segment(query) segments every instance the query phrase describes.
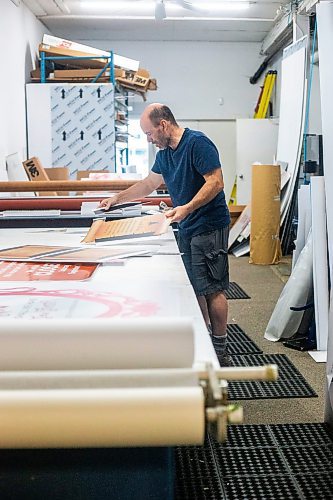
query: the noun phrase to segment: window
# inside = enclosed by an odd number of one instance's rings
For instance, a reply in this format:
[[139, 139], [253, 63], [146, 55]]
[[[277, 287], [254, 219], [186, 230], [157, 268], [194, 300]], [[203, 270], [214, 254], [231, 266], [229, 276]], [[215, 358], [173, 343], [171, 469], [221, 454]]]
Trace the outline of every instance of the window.
[[143, 178], [148, 175], [149, 171], [149, 164], [148, 143], [145, 134], [142, 132], [139, 119], [130, 119], [128, 125], [128, 165], [125, 171], [130, 172], [135, 172], [142, 175]]

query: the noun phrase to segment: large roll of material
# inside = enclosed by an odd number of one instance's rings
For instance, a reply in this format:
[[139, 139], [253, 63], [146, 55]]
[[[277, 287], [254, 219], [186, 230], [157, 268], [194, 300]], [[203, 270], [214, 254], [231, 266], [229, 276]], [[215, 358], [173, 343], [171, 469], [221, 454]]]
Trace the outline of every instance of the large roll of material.
[[281, 182], [280, 169], [280, 165], [252, 165], [252, 172], [251, 218], [250, 255], [250, 263], [264, 265], [277, 264], [281, 259], [281, 246], [279, 237], [280, 227], [280, 188]]
[[166, 446], [196, 444], [202, 443], [204, 438], [205, 419], [203, 390], [199, 387], [164, 387], [164, 388], [53, 390], [28, 390], [0, 391], [0, 448], [91, 447]]
[[192, 366], [194, 358], [194, 336], [191, 320], [184, 318], [140, 318], [128, 320], [96, 319], [23, 320], [2, 318], [0, 336], [0, 371], [11, 370], [65, 370], [167, 368], [186, 368]]

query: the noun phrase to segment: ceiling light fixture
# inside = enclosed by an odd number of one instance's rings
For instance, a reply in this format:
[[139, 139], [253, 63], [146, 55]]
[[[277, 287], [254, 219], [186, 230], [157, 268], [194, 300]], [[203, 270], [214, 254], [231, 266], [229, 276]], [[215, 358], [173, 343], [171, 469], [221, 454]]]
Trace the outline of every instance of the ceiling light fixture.
[[[80, 4], [82, 8], [93, 11], [102, 10], [106, 11], [119, 10], [125, 11], [123, 10], [133, 9], [133, 12], [139, 12], [143, 10], [150, 9], [155, 7], [161, 14], [164, 14], [166, 6], [170, 14], [170, 10], [184, 10], [181, 4], [166, 0], [156, 0], [156, 2], [151, 0], [121, 0], [123, 1], [116, 0], [114, 1], [110, 0], [106, 1], [100, 0], [95, 1], [89, 0], [81, 0]], [[217, 11], [246, 10], [252, 2], [245, 0], [223, 0], [218, 2], [210, 1], [206, 2], [200, 1], [196, 2], [192, 1], [191, 4], [193, 8], [192, 11], [198, 9], [198, 13], [211, 13]], [[132, 17], [137, 17], [134, 13]], [[199, 15], [197, 19], [202, 18]]]

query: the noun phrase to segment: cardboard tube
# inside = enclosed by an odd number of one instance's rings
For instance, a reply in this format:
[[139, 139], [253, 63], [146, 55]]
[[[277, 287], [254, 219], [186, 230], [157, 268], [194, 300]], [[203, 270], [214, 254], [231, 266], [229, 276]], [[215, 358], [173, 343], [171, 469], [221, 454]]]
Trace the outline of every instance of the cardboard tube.
[[[26, 192], [37, 191], [37, 192], [62, 191], [120, 191], [124, 190], [138, 182], [138, 180], [128, 181], [130, 180], [114, 180], [110, 181], [106, 180], [98, 181], [85, 181], [82, 180], [78, 181], [0, 181], [0, 192]], [[160, 189], [163, 189], [164, 185], [161, 185]]]
[[[23, 196], [19, 198], [0, 198], [0, 211], [9, 210], [39, 210], [58, 209], [71, 211], [80, 210], [83, 202], [96, 202], [101, 200], [106, 197], [102, 194], [89, 197], [74, 196], [62, 197], [23, 198]], [[172, 206], [171, 199], [167, 197], [145, 197], [136, 201], [146, 204], [144, 205], [158, 205], [162, 201], [171, 207]]]
[[165, 446], [199, 444], [203, 443], [205, 426], [204, 399], [201, 387], [188, 387], [186, 388], [158, 388], [120, 389], [0, 391], [0, 448], [91, 447]]
[[131, 186], [137, 182], [137, 180], [130, 181], [120, 180], [106, 181], [108, 180], [98, 181], [85, 181], [79, 180], [81, 181], [4, 181], [0, 182], [0, 192], [23, 192], [38, 191], [38, 192], [61, 191], [121, 191]]

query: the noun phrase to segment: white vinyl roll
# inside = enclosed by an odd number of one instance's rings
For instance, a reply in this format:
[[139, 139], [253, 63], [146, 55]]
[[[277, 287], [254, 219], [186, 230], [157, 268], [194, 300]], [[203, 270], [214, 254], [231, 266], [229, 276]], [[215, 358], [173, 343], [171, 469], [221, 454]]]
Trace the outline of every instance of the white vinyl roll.
[[204, 441], [205, 419], [203, 390], [199, 387], [174, 388], [166, 388], [53, 390], [0, 391], [0, 448], [87, 447], [122, 447], [145, 446], [165, 446], [199, 444]]
[[67, 370], [112, 369], [169, 368], [186, 368], [192, 366], [194, 359], [194, 334], [191, 320], [187, 318], [159, 318], [120, 319], [66, 319], [52, 320], [46, 319], [26, 320], [2, 318], [0, 336], [0, 370]]
[[327, 253], [327, 234], [326, 217], [325, 194], [325, 179], [322, 175], [310, 178], [311, 192], [312, 226], [313, 236], [313, 271], [314, 293], [315, 315], [317, 351], [327, 351], [328, 335], [329, 301], [329, 265]]
[[24, 390], [67, 389], [135, 388], [174, 387], [186, 387], [198, 385], [198, 377], [196, 372], [191, 369], [187, 368], [185, 369], [113, 370], [67, 370], [51, 371], [45, 370], [35, 371], [31, 370], [27, 371], [4, 371], [0, 372], [0, 390]]

